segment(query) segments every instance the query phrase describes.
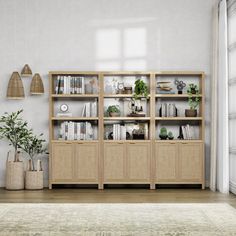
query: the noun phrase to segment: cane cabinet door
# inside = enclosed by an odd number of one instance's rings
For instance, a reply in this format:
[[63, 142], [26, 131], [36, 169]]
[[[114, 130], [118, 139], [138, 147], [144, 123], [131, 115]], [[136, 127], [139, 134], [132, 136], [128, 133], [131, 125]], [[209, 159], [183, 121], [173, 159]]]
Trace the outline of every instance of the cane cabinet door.
[[127, 167], [128, 179], [131, 181], [143, 183], [149, 183], [150, 181], [150, 143], [141, 142], [139, 143], [134, 143], [130, 142], [132, 143], [127, 143]]
[[73, 179], [73, 170], [74, 152], [74, 148], [72, 143], [63, 143], [65, 144], [57, 143], [53, 143], [52, 146], [52, 157], [51, 155], [52, 161], [52, 177], [53, 181], [57, 181], [61, 182], [72, 181]]
[[75, 144], [75, 153], [74, 172], [75, 180], [81, 182], [92, 182], [97, 183], [98, 181], [98, 143], [78, 143], [80, 144]]
[[126, 168], [125, 147], [125, 143], [121, 143], [117, 142], [119, 143], [105, 143], [104, 146], [104, 182], [124, 182], [126, 179]]

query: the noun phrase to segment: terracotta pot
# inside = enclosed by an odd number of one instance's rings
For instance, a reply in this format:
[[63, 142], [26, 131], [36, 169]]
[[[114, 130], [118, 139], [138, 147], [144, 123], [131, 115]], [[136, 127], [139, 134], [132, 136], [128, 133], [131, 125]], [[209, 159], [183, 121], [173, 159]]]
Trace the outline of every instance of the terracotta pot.
[[195, 109], [185, 109], [185, 116], [188, 117], [196, 117], [197, 115], [197, 110]]
[[111, 117], [118, 117], [120, 114], [116, 112], [110, 112], [109, 115]]
[[26, 171], [25, 185], [25, 189], [30, 190], [38, 190], [43, 189], [43, 171]]

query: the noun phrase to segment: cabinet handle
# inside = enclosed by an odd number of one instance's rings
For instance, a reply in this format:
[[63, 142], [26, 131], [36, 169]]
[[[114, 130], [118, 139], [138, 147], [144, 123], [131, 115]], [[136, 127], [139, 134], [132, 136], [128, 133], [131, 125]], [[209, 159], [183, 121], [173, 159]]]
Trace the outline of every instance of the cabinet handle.
[[73, 144], [71, 142], [67, 142], [64, 144]]
[[188, 143], [182, 143], [180, 144], [185, 144], [186, 145]]
[[134, 143], [128, 143], [131, 144], [136, 144]]
[[80, 144], [85, 144], [83, 143], [77, 143]]
[[118, 142], [117, 144], [124, 144], [122, 142]]
[[168, 143], [172, 145], [176, 143]]

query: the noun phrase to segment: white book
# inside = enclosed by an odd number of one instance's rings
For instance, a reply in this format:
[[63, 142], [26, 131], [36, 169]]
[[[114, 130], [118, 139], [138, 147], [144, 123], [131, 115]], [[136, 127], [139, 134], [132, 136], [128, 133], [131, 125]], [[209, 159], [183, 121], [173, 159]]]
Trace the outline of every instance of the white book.
[[90, 102], [86, 103], [86, 110], [85, 108], [86, 117], [90, 117], [90, 103], [88, 103]]
[[188, 123], [186, 126], [187, 133], [187, 137], [188, 139], [192, 139], [190, 132], [190, 127]]
[[63, 76], [63, 86], [64, 84], [63, 89], [63, 94], [67, 94], [67, 81], [66, 76]]
[[82, 113], [81, 116], [84, 117], [85, 117], [85, 114], [86, 104], [84, 104], [82, 109]]
[[70, 121], [68, 127], [68, 139], [70, 140], [74, 140], [74, 122]]
[[183, 135], [184, 140], [185, 139], [187, 139], [185, 126], [181, 126]]
[[77, 140], [80, 140], [81, 138], [81, 124], [79, 121], [77, 124]]
[[77, 136], [78, 138], [77, 133], [77, 123], [74, 123], [74, 140], [77, 140]]
[[91, 106], [91, 116], [93, 117], [97, 117], [97, 102], [96, 101], [92, 103]]
[[62, 122], [60, 128], [60, 133], [59, 134], [60, 138], [59, 139], [65, 140], [65, 122]]
[[148, 125], [146, 122], [144, 125], [144, 139], [147, 140], [148, 138]]
[[122, 125], [120, 128], [121, 128], [121, 140], [126, 140], [126, 127]]

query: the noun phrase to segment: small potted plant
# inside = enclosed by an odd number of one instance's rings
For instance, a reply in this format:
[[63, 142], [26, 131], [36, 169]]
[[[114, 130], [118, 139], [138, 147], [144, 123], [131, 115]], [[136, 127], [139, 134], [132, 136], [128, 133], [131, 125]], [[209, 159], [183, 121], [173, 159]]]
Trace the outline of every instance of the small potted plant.
[[189, 94], [198, 94], [199, 92], [198, 86], [192, 83], [190, 84], [189, 84], [187, 92]]
[[168, 138], [169, 140], [173, 140], [174, 138], [173, 134], [170, 130], [168, 133]]
[[149, 98], [148, 97], [148, 87], [146, 83], [143, 80], [139, 79], [135, 81], [134, 96], [134, 97], [136, 100], [140, 98], [141, 97]]
[[160, 132], [159, 136], [161, 140], [166, 140], [168, 137], [167, 129], [164, 127], [163, 126], [160, 130]]
[[120, 116], [120, 110], [118, 106], [116, 105], [112, 105], [108, 107], [107, 112], [110, 117], [116, 117]]
[[190, 109], [185, 109], [185, 116], [188, 117], [196, 117], [197, 115], [197, 107], [199, 106], [200, 100], [199, 96], [197, 95], [195, 96], [189, 95], [188, 100], [188, 102]]
[[[24, 189], [24, 164], [23, 162], [19, 160], [19, 156], [22, 143], [29, 131], [27, 126], [27, 122], [23, 120], [20, 116], [23, 111], [24, 110], [20, 110], [20, 111], [15, 112], [8, 114], [10, 113], [5, 113], [0, 119], [0, 138], [4, 138], [8, 140], [9, 141], [9, 145], [13, 146], [14, 150], [14, 161], [11, 161], [7, 160], [6, 167], [6, 189], [11, 190], [19, 190]], [[8, 153], [8, 158], [9, 156], [9, 151]]]
[[28, 154], [29, 158], [29, 163], [25, 178], [26, 178], [25, 184], [25, 188], [27, 189], [34, 190], [43, 189], [43, 172], [40, 159], [37, 163], [38, 164], [36, 168], [36, 163], [39, 154], [42, 154], [46, 152], [46, 149], [42, 146], [45, 141], [45, 140], [41, 138], [43, 134], [41, 134], [38, 136], [34, 135], [31, 130], [29, 131], [27, 135], [26, 135], [22, 145], [22, 149]]

